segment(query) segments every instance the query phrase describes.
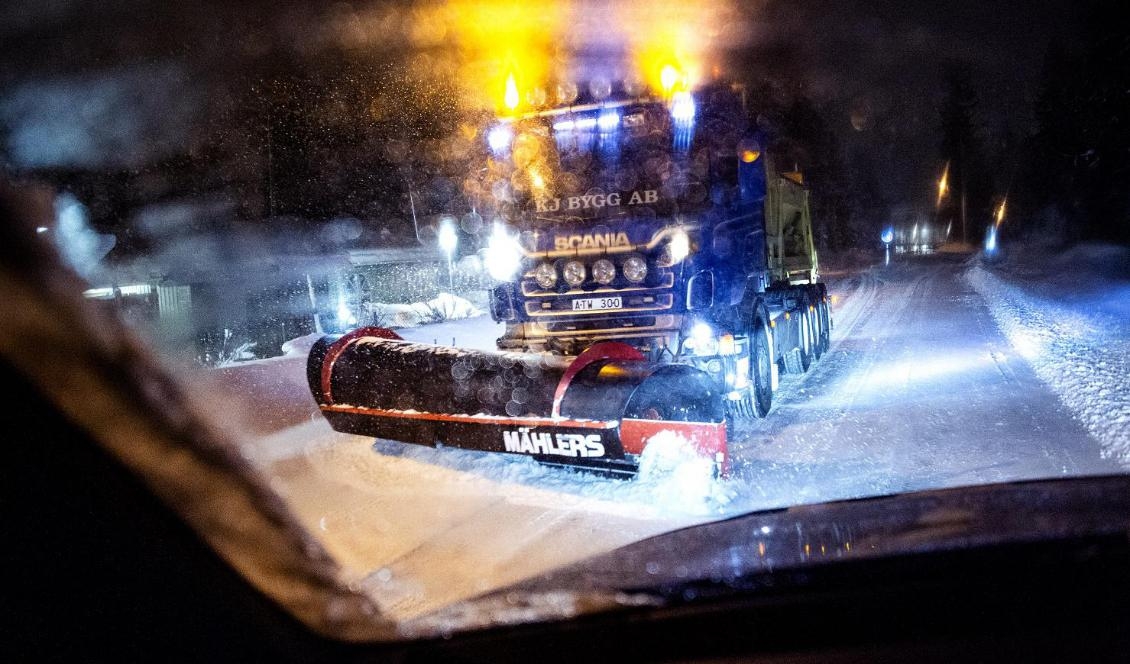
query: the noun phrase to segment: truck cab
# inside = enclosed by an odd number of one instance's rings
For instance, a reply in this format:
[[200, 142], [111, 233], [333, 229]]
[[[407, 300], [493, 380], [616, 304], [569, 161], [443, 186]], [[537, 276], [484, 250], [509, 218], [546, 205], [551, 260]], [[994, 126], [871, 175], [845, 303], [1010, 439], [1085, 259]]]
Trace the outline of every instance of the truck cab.
[[576, 355], [599, 341], [618, 341], [635, 347], [652, 361], [691, 364], [711, 374], [726, 397], [727, 410], [736, 415], [765, 415], [780, 371], [805, 371], [826, 344], [830, 323], [823, 286], [819, 285], [807, 191], [799, 174], [777, 174], [773, 167], [766, 132], [751, 129], [738, 91], [723, 85], [677, 93], [667, 98], [609, 98], [503, 119], [488, 134], [500, 222], [493, 230], [486, 261], [504, 279], [491, 293], [491, 315], [506, 327], [497, 345], [502, 349]]

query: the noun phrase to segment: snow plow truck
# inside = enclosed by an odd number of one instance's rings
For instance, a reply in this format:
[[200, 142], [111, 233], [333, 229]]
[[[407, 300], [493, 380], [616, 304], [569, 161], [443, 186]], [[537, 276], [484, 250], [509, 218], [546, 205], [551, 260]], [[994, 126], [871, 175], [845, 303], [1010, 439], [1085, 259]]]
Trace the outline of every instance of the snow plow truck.
[[322, 411], [336, 430], [396, 440], [529, 455], [544, 463], [578, 466], [631, 475], [674, 444], [710, 463], [716, 476], [728, 473], [727, 421], [768, 415], [780, 372], [804, 373], [828, 348], [832, 322], [827, 291], [819, 280], [807, 191], [799, 174], [776, 172], [766, 132], [751, 128], [740, 89], [719, 85], [657, 98], [608, 93], [601, 99], [583, 94], [568, 104], [500, 118], [483, 134], [487, 165], [483, 171], [496, 219], [483, 256], [497, 284], [490, 294], [491, 316], [506, 327], [495, 352], [408, 343], [386, 328], [363, 328], [317, 342], [307, 363], [310, 387]]

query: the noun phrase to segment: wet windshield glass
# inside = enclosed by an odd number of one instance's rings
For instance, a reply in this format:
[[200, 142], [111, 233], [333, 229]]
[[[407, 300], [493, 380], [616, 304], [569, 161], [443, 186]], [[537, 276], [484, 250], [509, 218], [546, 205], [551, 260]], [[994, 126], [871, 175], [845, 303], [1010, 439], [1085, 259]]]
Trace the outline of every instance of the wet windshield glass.
[[[232, 444], [338, 564], [342, 582], [372, 599], [382, 615], [403, 624], [570, 563], [679, 528], [761, 510], [845, 499], [1032, 479], [1123, 474], [1130, 458], [1130, 149], [1126, 34], [1116, 29], [1117, 2], [939, 3], [862, 0], [847, 3], [437, 0], [161, 4], [135, 0], [101, 6], [19, 0], [0, 8], [0, 177], [16, 187], [48, 192], [50, 214], [26, 233], [56, 250], [81, 278], [85, 304], [124, 320], [236, 434]], [[851, 554], [852, 524], [841, 540], [794, 543], [808, 563]]]

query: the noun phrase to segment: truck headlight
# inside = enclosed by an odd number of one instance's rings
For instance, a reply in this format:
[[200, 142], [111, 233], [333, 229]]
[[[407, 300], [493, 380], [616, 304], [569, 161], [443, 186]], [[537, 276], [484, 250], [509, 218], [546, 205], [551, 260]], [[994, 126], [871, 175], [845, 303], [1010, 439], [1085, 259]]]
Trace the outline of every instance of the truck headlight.
[[686, 232], [682, 230], [677, 230], [671, 237], [668, 243], [664, 245], [662, 252], [657, 262], [661, 267], [670, 267], [676, 265], [688, 256], [690, 252], [690, 244], [689, 237]]
[[536, 267], [534, 275], [537, 282], [543, 289], [551, 289], [556, 285], [558, 277], [556, 269], [551, 263], [543, 262]]
[[515, 238], [509, 235], [501, 225], [496, 224], [489, 239], [485, 254], [486, 261], [490, 275], [498, 281], [509, 281], [513, 279], [521, 261], [521, 251]]
[[693, 350], [695, 355], [704, 356], [710, 356], [718, 354], [719, 347], [718, 340], [715, 335], [715, 330], [708, 324], [704, 322], [700, 322], [695, 324], [691, 331], [690, 337], [684, 343], [685, 347]]
[[592, 271], [594, 280], [603, 285], [607, 285], [611, 283], [615, 276], [615, 266], [609, 259], [599, 259], [592, 265]]
[[571, 286], [578, 286], [585, 280], [586, 272], [584, 264], [576, 260], [571, 260], [564, 265], [563, 270], [563, 277], [567, 284]]
[[624, 262], [622, 268], [625, 278], [632, 283], [640, 283], [646, 278], [648, 269], [646, 261], [638, 255], [634, 255], [627, 258]]

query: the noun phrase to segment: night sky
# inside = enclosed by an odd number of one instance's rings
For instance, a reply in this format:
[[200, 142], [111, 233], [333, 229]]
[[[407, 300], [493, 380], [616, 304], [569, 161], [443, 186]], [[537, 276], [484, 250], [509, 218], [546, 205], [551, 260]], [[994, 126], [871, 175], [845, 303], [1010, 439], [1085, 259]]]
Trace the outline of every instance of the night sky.
[[[234, 7], [222, 2], [202, 2], [180, 7], [140, 1], [100, 3], [97, 12], [87, 3], [65, 0], [14, 0], [0, 7], [0, 159], [11, 171], [24, 172], [56, 168], [135, 168], [194, 147], [214, 130], [217, 117], [232, 119], [228, 91], [251, 80], [259, 69], [277, 69], [341, 47], [342, 16], [409, 8], [411, 3], [342, 3], [250, 2]], [[868, 162], [888, 199], [913, 203], [925, 198], [940, 166], [938, 112], [945, 69], [956, 61], [969, 65], [979, 98], [977, 121], [987, 140], [1007, 131], [1023, 133], [1033, 129], [1032, 106], [1047, 45], [1054, 37], [1070, 44], [1080, 13], [1068, 2], [904, 2], [897, 0], [857, 0], [846, 2], [790, 2], [737, 3], [743, 21], [728, 45], [727, 59], [801, 90], [815, 102], [844, 146], [847, 159]], [[409, 48], [394, 29], [371, 47], [373, 59], [394, 60]]]

